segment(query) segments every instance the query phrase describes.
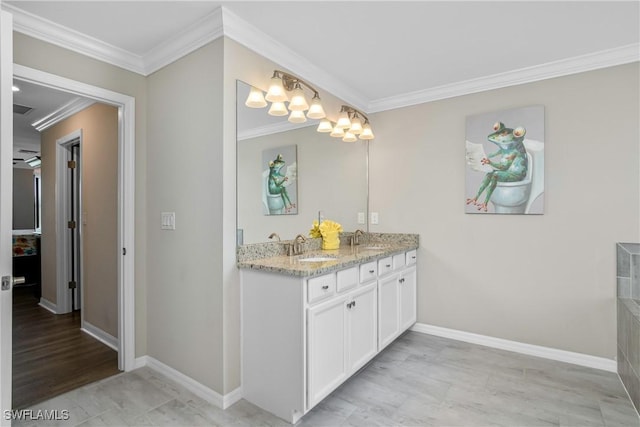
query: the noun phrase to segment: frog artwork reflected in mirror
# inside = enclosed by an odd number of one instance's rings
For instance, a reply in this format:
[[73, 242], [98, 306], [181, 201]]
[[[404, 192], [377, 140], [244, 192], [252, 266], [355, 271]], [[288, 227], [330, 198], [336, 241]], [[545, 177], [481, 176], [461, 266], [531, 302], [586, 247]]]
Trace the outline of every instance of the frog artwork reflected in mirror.
[[262, 178], [265, 183], [262, 194], [263, 201], [264, 215], [293, 215], [298, 213], [297, 204], [297, 173], [296, 146], [278, 147], [263, 151], [262, 158], [262, 164], [267, 167], [262, 174]]
[[[467, 163], [466, 176], [467, 187], [466, 206], [466, 213], [529, 214], [543, 214], [544, 174], [544, 106], [532, 106], [500, 112], [471, 116], [467, 120], [466, 159]], [[491, 153], [486, 154], [485, 148]]]
[[366, 224], [358, 224], [358, 216], [366, 218], [368, 193], [367, 174], [367, 142], [363, 141], [348, 143], [324, 133], [317, 132], [318, 120], [309, 120], [305, 123], [293, 124], [287, 121], [287, 117], [276, 117], [269, 115], [265, 109], [252, 109], [243, 105], [252, 86], [238, 81], [237, 86], [237, 223], [239, 244], [261, 243], [269, 241], [268, 237], [274, 232], [283, 240], [290, 240], [299, 234], [306, 235], [321, 210], [326, 217], [343, 225], [345, 232], [366, 229]]

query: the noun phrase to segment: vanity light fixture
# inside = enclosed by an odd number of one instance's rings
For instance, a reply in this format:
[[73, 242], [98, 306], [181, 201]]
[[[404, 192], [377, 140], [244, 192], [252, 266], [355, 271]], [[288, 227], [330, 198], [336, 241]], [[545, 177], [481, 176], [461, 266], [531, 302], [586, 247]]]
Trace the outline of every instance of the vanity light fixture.
[[[317, 128], [317, 132], [330, 132], [330, 136], [343, 138], [344, 142], [353, 142], [359, 140], [370, 140], [375, 138], [367, 116], [357, 109], [342, 104], [337, 123], [334, 124], [326, 118], [326, 114], [320, 99], [319, 92], [305, 81], [291, 74], [278, 70], [274, 70], [266, 96], [265, 97], [260, 89], [252, 87], [245, 105], [251, 108], [264, 108], [271, 102], [268, 114], [275, 116], [284, 116], [289, 114], [288, 121], [294, 123], [303, 123], [310, 119], [321, 120]], [[305, 88], [314, 93], [310, 104], [308, 102], [304, 92]]]
[[265, 99], [262, 91], [252, 86], [247, 99], [245, 105], [251, 108], [262, 108], [267, 106], [267, 103]]
[[297, 110], [293, 110], [290, 114], [288, 120], [289, 122], [294, 123], [303, 123], [307, 121], [307, 120], [304, 114], [304, 111]]
[[[368, 117], [360, 111], [352, 107], [346, 105], [342, 105], [339, 118], [331, 134], [331, 136], [343, 136], [343, 142], [353, 142], [358, 139], [363, 140], [371, 140], [375, 138], [370, 125]], [[362, 124], [362, 119], [365, 119], [364, 124]], [[342, 130], [342, 135], [340, 133]]]
[[[326, 115], [320, 101], [319, 92], [306, 82], [299, 78], [288, 73], [278, 70], [274, 70], [265, 99], [272, 104], [268, 112], [269, 114], [278, 116], [285, 115], [290, 111], [289, 121], [295, 123], [300, 123], [305, 122], [307, 118], [314, 119], [323, 119]], [[261, 105], [261, 103], [251, 101], [249, 99], [258, 98], [257, 94], [253, 95], [254, 90], [263, 94], [259, 89], [252, 87], [251, 91], [245, 105], [254, 108], [263, 108], [268, 104]], [[308, 102], [304, 92], [305, 87], [313, 93], [311, 105]], [[307, 116], [303, 113], [308, 110]], [[288, 109], [285, 103], [288, 102]]]
[[324, 118], [320, 122], [317, 129], [318, 132], [323, 133], [331, 132], [333, 129], [333, 124], [328, 119]]

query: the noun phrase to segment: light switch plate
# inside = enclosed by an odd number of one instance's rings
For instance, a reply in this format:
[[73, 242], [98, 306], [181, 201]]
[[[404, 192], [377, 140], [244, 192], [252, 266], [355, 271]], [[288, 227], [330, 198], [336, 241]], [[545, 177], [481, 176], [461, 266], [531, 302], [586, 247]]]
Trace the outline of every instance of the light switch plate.
[[365, 213], [363, 212], [358, 212], [357, 221], [358, 224], [365, 224], [366, 222]]
[[161, 215], [161, 229], [166, 230], [175, 230], [175, 212], [162, 212]]
[[379, 224], [379, 216], [377, 212], [372, 212], [371, 215], [371, 224], [375, 225]]

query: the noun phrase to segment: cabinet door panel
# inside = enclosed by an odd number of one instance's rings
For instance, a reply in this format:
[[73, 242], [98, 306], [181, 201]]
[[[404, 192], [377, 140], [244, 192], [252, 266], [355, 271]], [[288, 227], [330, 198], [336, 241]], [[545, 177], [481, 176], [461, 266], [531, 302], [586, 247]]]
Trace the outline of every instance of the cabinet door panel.
[[326, 396], [339, 384], [345, 379], [347, 373], [345, 340], [346, 330], [346, 298], [339, 298], [319, 305], [308, 310], [308, 408], [312, 407]]
[[397, 335], [399, 331], [399, 308], [398, 283], [399, 275], [395, 274], [378, 281], [378, 304], [379, 350], [381, 350], [393, 340]]
[[372, 283], [348, 299], [353, 305], [348, 310], [349, 327], [348, 340], [348, 346], [349, 374], [355, 372], [372, 358], [377, 352], [377, 288], [376, 283]]
[[416, 322], [416, 267], [406, 269], [402, 274], [399, 285], [400, 295], [400, 326], [402, 331], [406, 330]]

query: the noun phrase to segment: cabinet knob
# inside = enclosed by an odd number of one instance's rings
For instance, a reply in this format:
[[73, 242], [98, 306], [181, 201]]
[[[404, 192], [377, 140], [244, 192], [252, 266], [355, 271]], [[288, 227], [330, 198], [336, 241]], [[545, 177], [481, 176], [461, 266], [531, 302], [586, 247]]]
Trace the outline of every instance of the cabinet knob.
[[324, 290], [326, 290], [330, 287], [327, 285], [323, 285], [322, 288]]
[[405, 279], [403, 278], [399, 279], [400, 284], [401, 283], [404, 283]]
[[375, 270], [369, 270], [370, 275], [371, 274], [375, 273]]
[[386, 267], [389, 268], [392, 266], [390, 264], [386, 264]]
[[412, 259], [416, 259], [416, 256], [412, 256]]

